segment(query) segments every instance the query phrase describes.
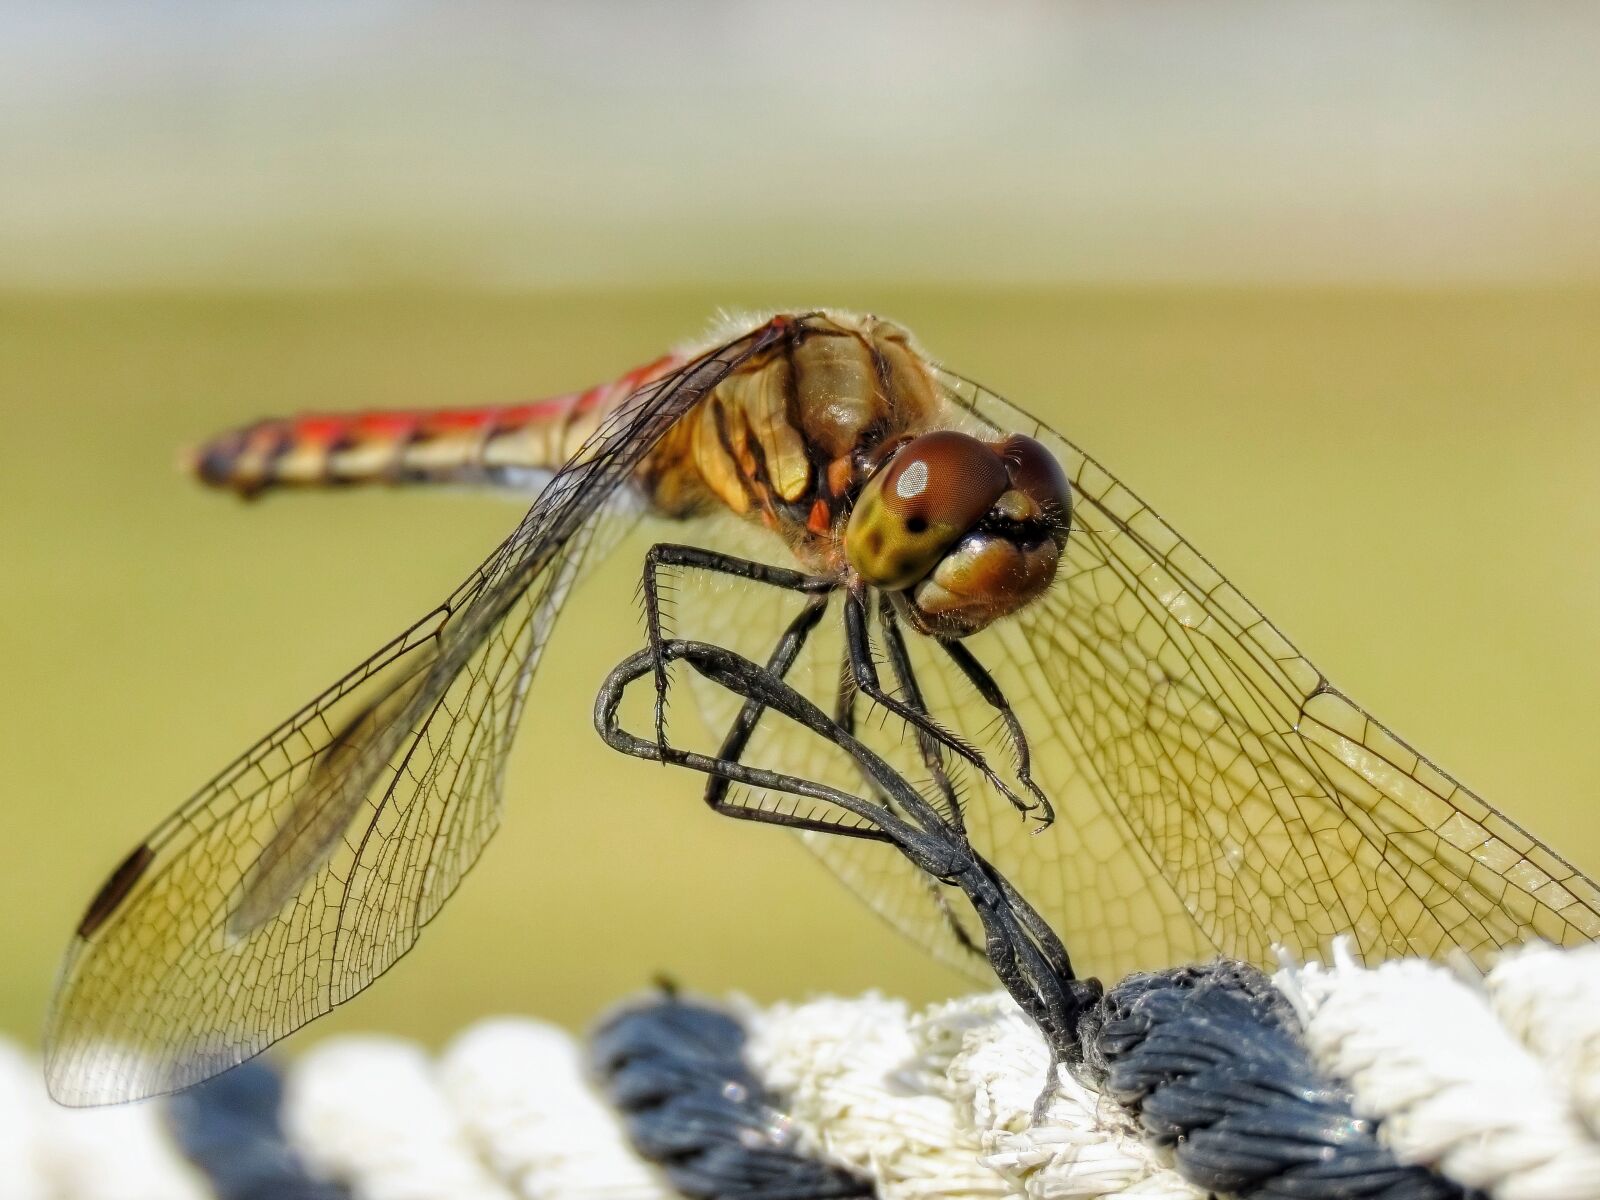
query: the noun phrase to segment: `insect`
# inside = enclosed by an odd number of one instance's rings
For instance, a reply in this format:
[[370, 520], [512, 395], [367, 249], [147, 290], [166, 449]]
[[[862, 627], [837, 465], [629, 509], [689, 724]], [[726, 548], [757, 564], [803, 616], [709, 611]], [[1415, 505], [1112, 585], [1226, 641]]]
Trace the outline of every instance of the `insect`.
[[[784, 644], [786, 678], [909, 779], [1030, 899], [1082, 963], [1105, 973], [1225, 954], [1268, 962], [1277, 944], [1304, 956], [1346, 933], [1364, 957], [1463, 950], [1475, 955], [1536, 936], [1564, 944], [1600, 937], [1600, 891], [1594, 882], [1400, 741], [1335, 688], [1190, 545], [1090, 456], [994, 393], [935, 364], [899, 325], [874, 317], [821, 310], [751, 321], [587, 391], [521, 407], [265, 420], [210, 442], [193, 461], [201, 480], [242, 493], [363, 482], [476, 484], [538, 493], [512, 534], [448, 598], [247, 750], [127, 855], [89, 905], [72, 941], [47, 1031], [46, 1072], [53, 1095], [70, 1104], [108, 1102], [172, 1091], [236, 1064], [363, 989], [411, 946], [498, 827], [507, 753], [557, 616], [578, 578], [624, 534], [650, 536], [641, 585], [654, 680], [656, 737], [665, 743], [672, 678], [660, 650], [670, 624], [696, 622], [758, 664]], [[782, 790], [712, 783], [706, 798], [720, 812], [790, 827], [887, 918], [949, 960], [971, 967], [981, 933], [958, 895], [921, 875], [867, 826]], [[847, 789], [871, 785], [838, 746], [778, 721], [745, 722], [735, 696], [687, 682], [708, 731], [769, 772]], [[713, 579], [705, 594], [672, 591]]]

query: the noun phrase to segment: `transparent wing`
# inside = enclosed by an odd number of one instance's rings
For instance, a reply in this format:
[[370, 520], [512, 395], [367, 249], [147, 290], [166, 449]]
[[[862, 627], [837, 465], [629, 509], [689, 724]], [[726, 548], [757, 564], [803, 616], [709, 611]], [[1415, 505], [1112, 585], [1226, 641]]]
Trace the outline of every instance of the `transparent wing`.
[[53, 1096], [70, 1105], [111, 1102], [170, 1092], [234, 1065], [359, 992], [403, 954], [453, 890], [498, 825], [504, 764], [528, 687], [562, 602], [592, 545], [597, 517], [646, 452], [677, 417], [771, 338], [766, 325], [703, 356], [624, 401], [551, 482], [510, 537], [449, 599], [259, 742], [150, 835], [113, 874], [84, 917], [68, 955], [46, 1033], [46, 1075]]
[[[1075, 486], [1073, 528], [1057, 585], [1042, 601], [966, 642], [1005, 691], [1031, 741], [1034, 775], [1057, 806], [1056, 823], [1041, 833], [958, 764], [947, 763], [972, 840], [1061, 933], [1078, 969], [1111, 976], [1225, 953], [1269, 965], [1277, 943], [1302, 956], [1323, 953], [1333, 935], [1348, 934], [1366, 960], [1401, 954], [1439, 955], [1456, 946], [1474, 956], [1535, 937], [1566, 945], [1600, 937], [1600, 889], [1572, 865], [1422, 758], [1338, 691], [1202, 557], [1104, 469], [1061, 436], [974, 383], [941, 372], [952, 424], [1027, 433], [1056, 453]], [[805, 843], [887, 919], [943, 958], [984, 978], [988, 965], [971, 951], [976, 928], [961, 896], [930, 884], [889, 846], [810, 832]], [[763, 660], [796, 604], [762, 587], [683, 579], [675, 616], [682, 628]], [[930, 640], [906, 635], [916, 683], [931, 712], [1001, 765], [1009, 752], [994, 711]], [[863, 783], [837, 749], [788, 724], [768, 718], [751, 741], [747, 761], [857, 791]], [[842, 644], [836, 619], [820, 624], [790, 679], [826, 708], [836, 693]], [[934, 784], [913, 738], [880, 711], [860, 710], [863, 738], [928, 793]], [[706, 523], [696, 539], [744, 557], [772, 558], [775, 544], [755, 530]], [[713, 736], [728, 727], [736, 708], [724, 693], [691, 682], [690, 689]], [[745, 806], [794, 811], [791, 797], [744, 793]], [[886, 683], [891, 683], [880, 641], [875, 650]]]
[[[942, 372], [941, 382], [951, 403], [988, 427], [1036, 436], [1058, 456], [1074, 486], [1073, 528], [1057, 585], [1044, 599], [971, 644], [1017, 705], [1036, 754], [1035, 774], [1058, 803], [1058, 823], [1037, 837], [1017, 834], [1011, 815], [988, 802], [968, 808], [976, 842], [1063, 933], [1074, 956], [1098, 971], [1167, 963], [1214, 951], [1268, 963], [1275, 943], [1303, 956], [1323, 952], [1333, 934], [1348, 934], [1367, 960], [1402, 954], [1437, 955], [1458, 947], [1480, 960], [1495, 948], [1535, 938], [1568, 945], [1600, 937], [1600, 888], [1568, 862], [1423, 758], [1336, 689], [1204, 558], [1109, 473], [1066, 439], [975, 383]], [[962, 717], [974, 711], [957, 684], [951, 701]]]

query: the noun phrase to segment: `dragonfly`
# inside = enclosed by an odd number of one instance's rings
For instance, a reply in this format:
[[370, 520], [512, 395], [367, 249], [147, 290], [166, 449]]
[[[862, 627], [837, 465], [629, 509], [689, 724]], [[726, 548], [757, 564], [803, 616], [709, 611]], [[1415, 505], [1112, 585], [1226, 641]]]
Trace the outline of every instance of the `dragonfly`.
[[1473, 955], [1537, 938], [1568, 946], [1600, 937], [1600, 886], [1414, 750], [1330, 683], [1213, 565], [1095, 459], [1021, 408], [936, 362], [901, 325], [879, 317], [822, 309], [730, 321], [705, 340], [584, 391], [514, 406], [307, 416], [262, 420], [209, 441], [192, 458], [200, 481], [244, 495], [366, 484], [476, 486], [534, 498], [520, 522], [452, 594], [245, 751], [128, 853], [89, 904], [69, 948], [45, 1034], [49, 1090], [66, 1104], [108, 1103], [173, 1091], [230, 1068], [361, 991], [406, 952], [473, 865], [501, 820], [508, 752], [563, 604], [596, 561], [638, 545], [655, 738], [666, 745], [670, 699], [688, 693], [701, 730], [776, 783], [710, 784], [705, 800], [721, 814], [789, 827], [881, 915], [944, 959], [982, 976], [981, 929], [957, 892], [920, 873], [867, 821], [815, 798], [873, 786], [836, 741], [751, 711], [726, 689], [674, 677], [663, 648], [689, 624], [755, 663], [781, 661], [783, 678], [896, 771], [1027, 897], [1081, 964], [1108, 974], [1224, 956], [1269, 964], [1279, 949], [1309, 957], [1343, 934], [1359, 957]]

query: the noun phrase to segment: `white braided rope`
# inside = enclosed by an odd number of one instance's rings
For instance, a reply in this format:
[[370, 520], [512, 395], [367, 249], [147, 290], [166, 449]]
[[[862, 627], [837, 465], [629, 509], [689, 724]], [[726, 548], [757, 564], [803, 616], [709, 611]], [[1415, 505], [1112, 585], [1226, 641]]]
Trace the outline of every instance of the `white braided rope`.
[[346, 1037], [327, 1042], [307, 1054], [289, 1074], [285, 1108], [285, 1131], [313, 1168], [335, 1179], [359, 1181], [361, 1195], [372, 1200], [434, 1200], [437, 1196], [461, 1200], [512, 1200], [517, 1194], [495, 1176], [439, 1085], [436, 1071], [421, 1048], [403, 1041], [372, 1037]]
[[[1049, 1060], [1038, 1033], [1002, 994], [973, 996], [914, 1012], [901, 1001], [870, 995], [741, 1009], [750, 1029], [749, 1058], [817, 1148], [872, 1175], [884, 1200], [1008, 1197], [1054, 1200], [1120, 1196], [1188, 1200], [1201, 1196], [1140, 1139], [1125, 1109], [1065, 1077], [1037, 1122], [1032, 1112]], [[1536, 947], [1507, 957], [1481, 982], [1417, 960], [1361, 969], [1337, 946], [1329, 964], [1283, 969], [1275, 979], [1307, 1022], [1309, 1044], [1322, 1067], [1351, 1086], [1361, 1112], [1382, 1119], [1381, 1135], [1402, 1161], [1423, 1163], [1500, 1200], [1600, 1200], [1600, 946], [1565, 952]], [[448, 1196], [462, 1200], [666, 1200], [674, 1194], [654, 1168], [636, 1158], [616, 1117], [587, 1083], [583, 1049], [568, 1033], [537, 1022], [503, 1018], [475, 1026], [434, 1060], [409, 1043], [377, 1038], [337, 1038], [301, 1057], [287, 1075], [285, 1127], [303, 1156], [371, 1200]], [[0, 1046], [0, 1174], [7, 1200], [192, 1200], [208, 1192], [172, 1148], [157, 1104], [91, 1111], [58, 1110], [43, 1097], [35, 1064]]]
[[[1330, 967], [1316, 964], [1281, 973], [1276, 981], [1301, 1011], [1309, 1046], [1322, 1067], [1352, 1087], [1361, 1113], [1382, 1119], [1381, 1136], [1402, 1161], [1429, 1164], [1459, 1182], [1485, 1190], [1497, 1200], [1593, 1200], [1600, 1195], [1600, 1148], [1572, 1102], [1575, 1090], [1593, 1092], [1594, 1076], [1574, 1080], [1561, 1055], [1568, 1029], [1592, 1028], [1600, 991], [1568, 991], [1563, 998], [1545, 995], [1540, 1020], [1551, 1022], [1549, 1036], [1527, 1037], [1541, 1026], [1525, 1018], [1522, 1033], [1502, 1023], [1484, 987], [1424, 960], [1400, 960], [1369, 969], [1355, 965], [1343, 943], [1335, 943]], [[1523, 962], [1537, 966], [1552, 952], [1506, 958], [1496, 968], [1503, 994], [1529, 990], [1512, 982]], [[1557, 957], [1583, 958], [1600, 952], [1592, 946]]]
[[142, 1104], [90, 1110], [68, 1110], [55, 1105], [46, 1095], [39, 1063], [0, 1040], [0, 1195], [7, 1200], [203, 1200], [212, 1193], [197, 1171], [181, 1157], [166, 1134], [160, 1105]]
[[1564, 952], [1538, 945], [1507, 955], [1487, 977], [1488, 996], [1496, 1017], [1544, 1064], [1552, 1079], [1566, 1092], [1574, 1111], [1592, 1137], [1600, 1138], [1600, 945]]
[[872, 994], [853, 1000], [826, 998], [799, 1005], [778, 1005], [755, 1017], [748, 1055], [759, 1074], [785, 1095], [792, 1115], [831, 1156], [871, 1173], [884, 1200], [922, 1200], [927, 1197], [1026, 1196], [1041, 1200], [1109, 1196], [1199, 1198], [1203, 1194], [1156, 1161], [1155, 1155], [1134, 1133], [1125, 1111], [1065, 1075], [1041, 1122], [1032, 1123], [1032, 1107], [1046, 1081], [1050, 1056], [1043, 1040], [1006, 994], [996, 993], [941, 1004], [915, 1017], [903, 1003]]
[[586, 1200], [676, 1200], [676, 1196], [654, 1169], [635, 1157], [611, 1108], [588, 1085], [583, 1049], [571, 1035], [555, 1027], [526, 1020], [508, 1018], [480, 1023], [458, 1038], [443, 1056], [439, 1070], [440, 1084], [487, 1161], [523, 1196]]

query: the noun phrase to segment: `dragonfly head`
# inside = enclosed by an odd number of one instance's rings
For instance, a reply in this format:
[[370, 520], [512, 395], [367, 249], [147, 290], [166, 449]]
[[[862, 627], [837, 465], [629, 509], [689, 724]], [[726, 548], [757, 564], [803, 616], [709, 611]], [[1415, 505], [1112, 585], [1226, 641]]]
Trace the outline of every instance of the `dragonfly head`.
[[1070, 485], [1055, 458], [1037, 440], [1016, 434], [990, 444], [956, 431], [936, 431], [894, 444], [869, 478], [855, 504], [845, 531], [845, 553], [852, 568], [865, 583], [893, 594], [900, 611], [918, 631], [945, 638], [967, 636], [1038, 598], [1050, 585], [1070, 527]]

